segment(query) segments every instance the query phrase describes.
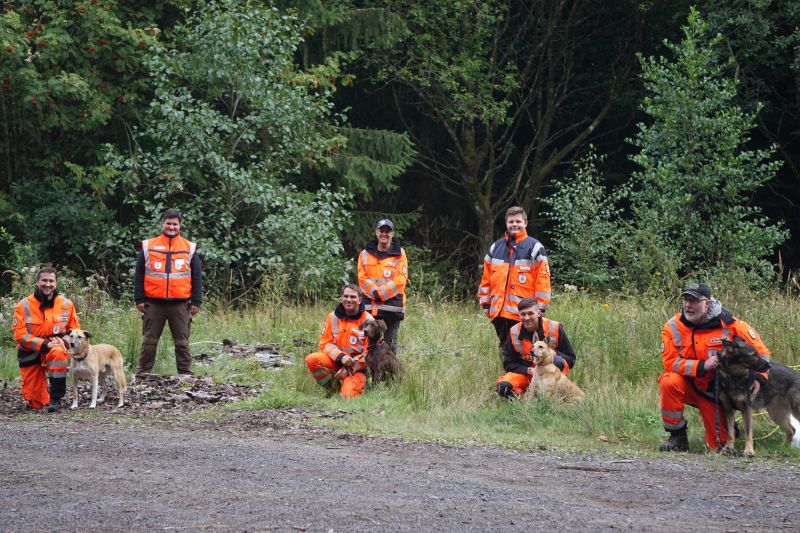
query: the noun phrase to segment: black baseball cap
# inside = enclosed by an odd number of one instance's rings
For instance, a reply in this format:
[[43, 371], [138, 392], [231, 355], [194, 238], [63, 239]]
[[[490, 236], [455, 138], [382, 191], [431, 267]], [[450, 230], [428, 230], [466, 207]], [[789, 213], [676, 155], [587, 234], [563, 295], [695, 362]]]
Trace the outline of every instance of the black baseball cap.
[[695, 298], [701, 299], [702, 298], [711, 299], [711, 292], [709, 288], [705, 284], [699, 283], [691, 283], [686, 286], [682, 291], [681, 296], [689, 295]]

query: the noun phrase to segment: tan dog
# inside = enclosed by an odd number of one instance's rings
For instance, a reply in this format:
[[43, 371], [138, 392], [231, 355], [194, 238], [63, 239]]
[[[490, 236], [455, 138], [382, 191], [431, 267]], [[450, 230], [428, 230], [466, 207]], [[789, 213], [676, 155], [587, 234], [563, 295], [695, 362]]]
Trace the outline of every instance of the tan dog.
[[91, 345], [88, 339], [92, 336], [89, 332], [78, 329], [72, 329], [67, 332], [70, 337], [70, 373], [72, 377], [72, 389], [73, 401], [70, 409], [78, 408], [77, 378], [92, 380], [92, 399], [89, 408], [95, 408], [98, 400], [98, 385], [102, 383], [102, 394], [99, 400], [102, 404], [108, 389], [107, 379], [108, 373], [113, 373], [117, 386], [119, 397], [118, 407], [123, 407], [123, 398], [126, 387], [126, 380], [123, 367], [123, 356], [117, 348], [108, 344]]
[[533, 361], [535, 365], [535, 374], [532, 381], [531, 386], [536, 394], [551, 394], [569, 401], [578, 401], [584, 399], [585, 393], [574, 383], [570, 381], [554, 363], [555, 353], [545, 341], [536, 341], [532, 348]]

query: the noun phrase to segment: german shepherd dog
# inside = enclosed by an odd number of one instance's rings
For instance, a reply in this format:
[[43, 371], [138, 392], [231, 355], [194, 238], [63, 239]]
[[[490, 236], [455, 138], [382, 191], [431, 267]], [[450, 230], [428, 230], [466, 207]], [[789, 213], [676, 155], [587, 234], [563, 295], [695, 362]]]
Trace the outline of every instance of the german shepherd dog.
[[387, 381], [393, 376], [398, 375], [401, 371], [401, 366], [396, 356], [390, 347], [388, 343], [385, 342], [383, 337], [387, 329], [387, 327], [383, 320], [367, 320], [363, 327], [363, 330], [368, 342], [366, 357], [366, 363], [372, 378], [373, 386], [383, 381]]
[[555, 352], [549, 345], [549, 339], [545, 341], [536, 341], [533, 345], [531, 352], [535, 366], [535, 373], [531, 385], [536, 394], [553, 394], [568, 401], [582, 401], [586, 394], [573, 382], [554, 364]]
[[102, 394], [99, 401], [103, 402], [108, 389], [107, 376], [113, 374], [117, 385], [119, 400], [117, 407], [122, 407], [124, 394], [127, 385], [123, 367], [124, 361], [122, 354], [116, 347], [108, 344], [90, 345], [89, 340], [91, 333], [78, 329], [72, 329], [67, 332], [70, 338], [70, 368], [69, 372], [72, 377], [72, 394], [73, 398], [71, 409], [77, 408], [78, 402], [77, 382], [78, 378], [92, 380], [92, 396], [90, 408], [95, 408], [98, 401], [98, 385], [102, 385]]
[[[735, 454], [734, 441], [734, 418], [735, 410], [742, 411], [745, 428], [745, 441], [744, 454], [751, 457], [755, 455], [752, 428], [752, 416], [754, 411], [765, 407], [771, 419], [784, 430], [787, 443], [791, 442], [792, 447], [800, 447], [800, 374], [784, 365], [762, 359], [753, 347], [741, 337], [735, 335], [732, 341], [723, 340], [723, 347], [719, 357], [718, 375], [720, 404], [724, 407], [728, 435], [723, 451]], [[755, 379], [754, 373], [769, 371], [769, 377], [761, 386], [757, 395], [753, 398], [751, 394], [751, 388]]]

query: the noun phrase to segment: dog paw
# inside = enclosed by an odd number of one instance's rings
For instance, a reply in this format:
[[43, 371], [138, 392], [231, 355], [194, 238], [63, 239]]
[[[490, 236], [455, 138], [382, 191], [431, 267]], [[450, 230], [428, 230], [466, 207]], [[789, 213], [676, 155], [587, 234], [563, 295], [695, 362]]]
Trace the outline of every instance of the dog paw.
[[77, 403], [73, 403], [70, 407], [70, 409], [74, 410], [75, 409], [78, 407]]
[[737, 457], [741, 456], [741, 452], [738, 450], [731, 446], [725, 446], [720, 450], [720, 454]]

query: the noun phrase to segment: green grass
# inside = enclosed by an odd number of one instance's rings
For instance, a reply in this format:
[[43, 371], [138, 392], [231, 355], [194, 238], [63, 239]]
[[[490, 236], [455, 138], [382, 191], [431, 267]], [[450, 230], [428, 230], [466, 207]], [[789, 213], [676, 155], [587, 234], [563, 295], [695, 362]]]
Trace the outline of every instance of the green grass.
[[[303, 357], [316, 349], [316, 343], [330, 305], [259, 307], [240, 312], [202, 310], [192, 325], [192, 352], [213, 354], [214, 364], [194, 367], [198, 373], [212, 376], [215, 380], [264, 385], [259, 396], [233, 408], [269, 409], [299, 406], [328, 412], [345, 411], [346, 417], [321, 418], [319, 423], [350, 432], [457, 443], [502, 445], [518, 449], [604, 450], [614, 453], [650, 453], [665, 435], [660, 421], [657, 378], [662, 371], [660, 351], [660, 330], [666, 319], [678, 310], [678, 301], [643, 298], [603, 298], [582, 293], [558, 293], [547, 316], [563, 323], [579, 359], [570, 377], [588, 393], [584, 403], [567, 406], [551, 400], [526, 398], [512, 403], [498, 398], [493, 383], [503, 372], [493, 328], [474, 303], [411, 303], [408, 316], [400, 329], [400, 357], [406, 372], [390, 386], [381, 386], [352, 401], [326, 395], [305, 369]], [[777, 292], [762, 294], [739, 291], [720, 295], [725, 306], [760, 331], [776, 361], [793, 366], [800, 364], [800, 357], [792, 348], [800, 345], [800, 304], [795, 297]], [[95, 341], [115, 344], [124, 351], [129, 371], [135, 363], [141, 339], [140, 320], [136, 310], [109, 306], [80, 318], [85, 328], [95, 333]], [[276, 342], [295, 357], [295, 365], [278, 370], [263, 369], [256, 362], [215, 355], [222, 338], [231, 338], [241, 343]], [[782, 432], [771, 433], [775, 426], [763, 415], [755, 420], [758, 456], [800, 459], [800, 451], [784, 446]], [[171, 340], [167, 331], [158, 348], [156, 372], [175, 373]], [[687, 409], [692, 449], [704, 450], [703, 430], [695, 409]], [[0, 370], [5, 378], [17, 376], [14, 349], [5, 338]]]

